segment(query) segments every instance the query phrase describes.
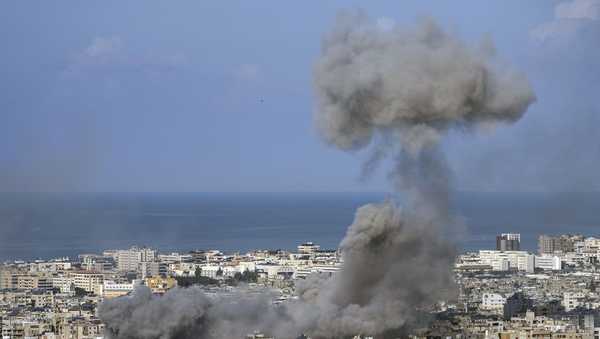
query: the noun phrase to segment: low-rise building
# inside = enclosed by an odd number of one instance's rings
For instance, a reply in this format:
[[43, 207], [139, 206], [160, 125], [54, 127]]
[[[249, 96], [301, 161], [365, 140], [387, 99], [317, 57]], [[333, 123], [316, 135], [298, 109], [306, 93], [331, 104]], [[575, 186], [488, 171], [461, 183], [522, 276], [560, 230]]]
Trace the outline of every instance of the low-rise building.
[[139, 281], [128, 282], [122, 283], [124, 282], [118, 283], [114, 281], [109, 281], [105, 280], [102, 285], [102, 291], [101, 296], [106, 299], [118, 297], [129, 294], [134, 290], [136, 286], [140, 285], [142, 283]]
[[506, 302], [506, 297], [500, 294], [494, 293], [484, 293], [482, 296], [481, 305], [481, 309], [485, 310], [492, 311], [502, 312], [504, 305]]
[[76, 271], [69, 274], [70, 281], [74, 287], [83, 289], [87, 292], [90, 292], [99, 295], [101, 294], [101, 287], [105, 276], [101, 273], [92, 271]]
[[171, 277], [165, 277], [157, 276], [155, 277], [149, 277], [144, 280], [147, 287], [151, 289], [153, 293], [160, 293], [160, 294], [164, 293], [168, 290], [177, 286], [177, 280]]

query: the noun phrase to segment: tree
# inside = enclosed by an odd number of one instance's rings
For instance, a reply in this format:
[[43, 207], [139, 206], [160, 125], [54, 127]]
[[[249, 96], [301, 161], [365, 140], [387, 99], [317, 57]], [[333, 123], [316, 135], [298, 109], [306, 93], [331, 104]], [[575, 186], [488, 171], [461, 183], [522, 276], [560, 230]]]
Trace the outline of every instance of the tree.
[[258, 279], [258, 275], [256, 271], [251, 271], [247, 270], [242, 273], [238, 272], [236, 272], [233, 276], [233, 277], [227, 279], [226, 282], [228, 285], [237, 286], [240, 282], [247, 283], [256, 283]]
[[202, 270], [200, 266], [197, 266], [195, 269], [195, 270], [194, 274], [195, 278], [199, 280], [202, 275]]
[[234, 280], [241, 281], [243, 279], [243, 275], [239, 272], [236, 272], [234, 275]]
[[251, 271], [247, 270], [243, 272], [241, 279], [243, 282], [250, 283], [256, 283], [258, 279], [258, 275], [256, 271]]
[[76, 287], [74, 288], [75, 292], [75, 296], [78, 297], [82, 297], [87, 295], [87, 292], [82, 288]]
[[195, 277], [177, 276], [179, 277], [175, 277], [178, 286], [183, 287], [188, 287], [194, 285], [216, 285], [219, 283], [218, 280], [203, 276]]

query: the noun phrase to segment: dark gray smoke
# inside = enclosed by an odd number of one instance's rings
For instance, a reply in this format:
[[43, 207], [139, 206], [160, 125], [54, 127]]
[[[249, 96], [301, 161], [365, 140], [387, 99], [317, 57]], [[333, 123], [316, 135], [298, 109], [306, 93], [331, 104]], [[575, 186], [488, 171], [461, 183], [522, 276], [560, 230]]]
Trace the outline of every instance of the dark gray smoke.
[[[473, 49], [443, 31], [431, 20], [424, 21], [415, 29], [383, 29], [360, 11], [341, 14], [334, 28], [324, 39], [321, 56], [315, 68], [315, 84], [318, 102], [316, 118], [320, 133], [327, 142], [344, 150], [360, 149], [375, 142], [374, 160], [378, 161], [387, 154], [395, 152], [395, 164], [390, 175], [396, 189], [404, 195], [407, 204], [404, 210], [389, 202], [382, 205], [368, 205], [360, 209], [341, 246], [344, 254], [344, 270], [325, 286], [332, 290], [334, 304], [339, 306], [341, 316], [326, 320], [325, 334], [380, 333], [403, 326], [414, 320], [415, 310], [449, 297], [453, 287], [451, 269], [453, 257], [452, 246], [440, 237], [440, 228], [454, 223], [449, 211], [450, 179], [445, 159], [438, 146], [445, 132], [451, 128], [470, 128], [517, 121], [536, 98], [525, 76], [501, 65], [493, 55], [494, 48], [488, 44], [481, 49]], [[374, 165], [369, 161], [365, 166], [369, 171]]]
[[205, 323], [208, 309], [211, 305], [209, 298], [195, 288], [174, 290], [166, 294], [161, 298], [154, 297], [148, 288], [138, 288], [132, 298], [120, 298], [103, 302], [99, 310], [102, 319], [106, 324], [105, 330], [108, 337], [121, 338], [191, 338], [195, 334], [203, 334], [206, 328]]
[[361, 12], [346, 12], [339, 16], [336, 25], [323, 41], [322, 54], [317, 63], [315, 73], [315, 83], [318, 100], [317, 119], [319, 130], [327, 141], [342, 149], [355, 149], [367, 146], [376, 133], [394, 133], [407, 150], [416, 152], [428, 145], [436, 144], [444, 130], [457, 125], [470, 126], [479, 123], [511, 122], [519, 119], [536, 97], [524, 75], [501, 65], [493, 56], [493, 47], [473, 49], [443, 31], [431, 20], [424, 21], [416, 29], [408, 30], [397, 28], [385, 31]]
[[[438, 145], [445, 132], [452, 127], [468, 128], [518, 120], [535, 98], [525, 76], [500, 65], [491, 52], [494, 48], [473, 49], [443, 31], [431, 20], [422, 23], [414, 29], [383, 29], [361, 12], [346, 12], [339, 15], [332, 31], [323, 40], [322, 54], [317, 61], [314, 74], [317, 99], [316, 119], [319, 131], [327, 142], [343, 150], [356, 150], [376, 142], [374, 157], [364, 166], [368, 172], [386, 155], [395, 154], [395, 164], [390, 174], [395, 189], [403, 194], [407, 205], [401, 209], [393, 200], [361, 207], [340, 245], [344, 262], [343, 269], [331, 278], [313, 277], [297, 285], [298, 300], [277, 308], [254, 302], [236, 307], [222, 307], [232, 302], [206, 301], [205, 297], [188, 295], [202, 292], [174, 290], [162, 298], [148, 299], [144, 303], [117, 300], [100, 308], [100, 316], [111, 330], [110, 338], [234, 338], [236, 334], [259, 329], [283, 338], [292, 338], [303, 331], [315, 338], [338, 338], [360, 334], [384, 336], [391, 331], [407, 327], [415, 320], [417, 311], [452, 297], [454, 290], [451, 267], [454, 255], [453, 246], [441, 237], [439, 228], [454, 223], [448, 207], [450, 186], [449, 171]], [[180, 309], [192, 310], [193, 318], [172, 316]], [[152, 317], [168, 313], [165, 323]], [[222, 328], [236, 329], [224, 337]], [[154, 328], [151, 332], [144, 332], [143, 326]]]
[[98, 311], [101, 319], [106, 324], [105, 333], [106, 338], [135, 339], [172, 339], [213, 338], [217, 339], [232, 338], [244, 338], [247, 334], [259, 329], [268, 329], [274, 333], [280, 334], [282, 338], [294, 338], [294, 335], [286, 335], [282, 330], [298, 331], [283, 308], [274, 307], [270, 302], [273, 298], [267, 294], [254, 295], [243, 291], [234, 292], [230, 295], [209, 296], [197, 287], [171, 289], [163, 296], [155, 296], [147, 287], [138, 287], [131, 296], [108, 300], [101, 304]]
[[[394, 186], [406, 199], [406, 207], [402, 210], [393, 203], [366, 206], [360, 209], [356, 219], [341, 244], [345, 259], [343, 271], [332, 280], [334, 300], [340, 307], [343, 315], [352, 311], [343, 329], [336, 328], [340, 334], [363, 333], [379, 334], [412, 322], [416, 309], [449, 298], [453, 286], [451, 268], [453, 257], [452, 247], [440, 237], [440, 228], [455, 223], [449, 211], [450, 179], [445, 159], [438, 146], [446, 131], [451, 128], [471, 129], [480, 125], [486, 126], [519, 120], [536, 97], [525, 76], [502, 65], [494, 56], [494, 48], [488, 43], [480, 49], [472, 48], [444, 32], [430, 19], [411, 30], [397, 28], [383, 29], [361, 12], [348, 12], [340, 15], [333, 30], [324, 39], [321, 56], [315, 68], [315, 84], [318, 103], [316, 119], [320, 133], [327, 142], [343, 150], [361, 149], [375, 142], [372, 160], [378, 161], [387, 154], [395, 154], [395, 166], [389, 174]], [[370, 160], [365, 166], [369, 171], [375, 166]], [[335, 317], [326, 324], [336, 324]]]
[[[453, 248], [441, 239], [435, 229], [407, 211], [401, 210], [390, 201], [379, 204], [371, 204], [361, 207], [341, 244], [344, 260], [344, 268], [332, 278], [323, 282], [313, 284], [312, 289], [301, 288], [302, 295], [307, 313], [314, 309], [316, 318], [310, 325], [312, 335], [319, 338], [337, 338], [359, 334], [380, 334], [388, 330], [401, 328], [415, 320], [417, 309], [429, 306], [441, 300], [448, 300], [454, 293], [450, 265], [453, 259]], [[305, 290], [309, 291], [309, 298], [306, 294]]]
[[453, 259], [453, 249], [439, 237], [434, 227], [429, 227], [406, 211], [402, 211], [391, 202], [361, 206], [341, 245], [344, 258], [344, 269], [332, 278], [313, 276], [297, 285], [299, 300], [279, 306], [272, 306], [268, 295], [250, 296], [241, 291], [229, 296], [207, 297], [200, 288], [173, 289], [161, 297], [152, 295], [149, 289], [143, 287], [136, 290], [132, 297], [124, 297], [106, 301], [99, 307], [99, 316], [106, 325], [106, 337], [116, 339], [185, 338], [241, 338], [255, 330], [261, 330], [280, 338], [294, 338], [305, 331], [315, 338], [339, 338], [363, 333], [374, 334], [402, 327], [416, 319], [416, 308], [426, 307], [438, 301], [450, 299], [453, 293], [450, 265]]

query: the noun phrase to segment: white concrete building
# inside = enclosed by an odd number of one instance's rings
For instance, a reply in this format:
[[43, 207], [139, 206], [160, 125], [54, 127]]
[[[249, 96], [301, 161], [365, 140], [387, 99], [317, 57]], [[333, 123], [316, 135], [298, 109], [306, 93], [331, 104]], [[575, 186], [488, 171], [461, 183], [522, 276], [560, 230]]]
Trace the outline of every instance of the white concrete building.
[[508, 240], [515, 240], [520, 242], [521, 240], [521, 235], [517, 233], [503, 233], [500, 235]]
[[537, 268], [545, 270], [561, 270], [561, 261], [560, 257], [556, 256], [547, 255], [544, 255], [540, 256], [535, 256], [535, 268]]
[[150, 262], [155, 261], [156, 257], [156, 251], [152, 249], [148, 248], [143, 248], [133, 247], [127, 250], [117, 250], [115, 253], [115, 259], [117, 263], [117, 267], [119, 271], [138, 271], [140, 262]]
[[585, 294], [582, 292], [565, 292], [563, 295], [562, 305], [565, 309], [567, 312], [571, 311], [576, 308], [582, 304], [585, 297]]
[[187, 262], [192, 260], [192, 255], [190, 254], [171, 253], [169, 254], [159, 254], [157, 259], [161, 262], [170, 263], [183, 262]]
[[482, 298], [481, 309], [492, 311], [502, 311], [505, 303], [506, 303], [506, 297], [500, 294], [494, 293], [483, 293]]
[[201, 275], [205, 277], [213, 278], [214, 279], [218, 277], [218, 273], [219, 271], [223, 272], [222, 268], [218, 265], [202, 265], [201, 267], [200, 265], [201, 271]]
[[256, 269], [265, 273], [268, 279], [272, 279], [274, 280], [293, 277], [295, 273], [295, 268], [291, 266], [280, 265], [276, 265], [268, 264], [270, 265], [265, 265], [257, 264]]
[[333, 274], [337, 272], [341, 269], [341, 265], [337, 264], [338, 265], [312, 265], [300, 266], [295, 268], [294, 278], [304, 278], [312, 274], [319, 274], [323, 273], [328, 274]]
[[105, 281], [103, 282], [100, 295], [105, 298], [111, 298], [120, 296], [125, 295], [133, 291], [135, 287], [141, 284], [141, 281], [134, 281], [130, 283], [117, 283], [113, 281]]
[[34, 262], [29, 265], [29, 271], [33, 273], [44, 272], [54, 272], [68, 270], [72, 269], [72, 264], [69, 262]]
[[252, 261], [240, 261], [238, 265], [238, 269], [240, 272], [249, 271], [255, 271], [256, 269], [256, 263]]
[[158, 276], [167, 276], [168, 267], [166, 263], [159, 262], [153, 261], [155, 262], [140, 262], [139, 265], [138, 272], [140, 272], [142, 278]]
[[600, 238], [590, 237], [586, 238], [581, 242], [578, 242], [575, 244], [575, 248], [578, 253], [585, 253], [583, 252], [592, 253], [596, 253], [600, 252]]
[[306, 254], [310, 254], [315, 252], [319, 250], [320, 248], [320, 246], [315, 244], [312, 242], [306, 242], [302, 244], [300, 244], [297, 248], [299, 253]]
[[486, 250], [480, 250], [479, 253], [480, 263], [482, 264], [491, 266], [493, 270], [500, 271], [504, 271], [512, 269], [515, 269], [520, 271], [533, 272], [535, 263], [534, 256], [525, 251], [508, 251]]
[[96, 294], [101, 294], [101, 287], [103, 283], [104, 275], [100, 273], [89, 271], [80, 271], [78, 272], [73, 272], [69, 274], [70, 281], [75, 287], [80, 288], [88, 292], [92, 292]]
[[52, 287], [60, 289], [61, 292], [66, 293], [70, 292], [71, 290], [71, 286], [72, 280], [68, 277], [64, 275], [57, 275], [52, 277]]

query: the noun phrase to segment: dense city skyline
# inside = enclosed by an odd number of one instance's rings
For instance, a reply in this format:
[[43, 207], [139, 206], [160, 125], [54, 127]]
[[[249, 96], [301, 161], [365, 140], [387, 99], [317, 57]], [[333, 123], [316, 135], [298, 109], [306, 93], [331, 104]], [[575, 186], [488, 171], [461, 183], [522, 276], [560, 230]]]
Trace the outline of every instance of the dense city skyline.
[[600, 191], [597, 128], [600, 121], [600, 0], [552, 0], [443, 3], [432, 1], [294, 3], [263, 1], [149, 3], [141, 0], [109, 1], [100, 3], [8, 2], [0, 4], [0, 35], [6, 47], [0, 62], [0, 337], [13, 339], [600, 339]]
[[[302, 242], [293, 250], [253, 250], [246, 253], [224, 253], [216, 249], [169, 253], [146, 247], [133, 247], [126, 249], [108, 249], [100, 253], [84, 253], [75, 258], [57, 258], [45, 260], [4, 262], [0, 267], [0, 329], [3, 336], [11, 338], [31, 337], [49, 339], [72, 337], [81, 339], [118, 337], [125, 334], [146, 339], [145, 333], [155, 333], [171, 338], [175, 329], [190, 331], [190, 338], [202, 338], [204, 331], [176, 312], [185, 312], [202, 316], [198, 308], [207, 302], [232, 303], [245, 307], [258, 305], [248, 302], [268, 289], [273, 307], [284, 307], [297, 302], [291, 291], [295, 285], [311, 280], [316, 275], [331, 277], [341, 274], [345, 263], [340, 249], [323, 249], [315, 242]], [[586, 235], [563, 234], [554, 236], [540, 235], [538, 253], [516, 250], [484, 249], [459, 255], [453, 265], [453, 274], [460, 291], [457, 299], [451, 298], [427, 307], [433, 318], [428, 322], [411, 327], [407, 335], [413, 339], [427, 338], [436, 333], [443, 333], [446, 337], [458, 339], [465, 335], [481, 338], [516, 338], [520, 336], [542, 336], [547, 339], [570, 337], [581, 339], [595, 339], [599, 333], [597, 307], [600, 297], [596, 292], [598, 281], [597, 269], [600, 256], [600, 238]], [[247, 333], [247, 338], [278, 338], [267, 329], [239, 327], [234, 330], [225, 330], [235, 339]], [[498, 235], [518, 241], [520, 234], [513, 233]], [[130, 312], [122, 310], [125, 305], [141, 309]], [[371, 338], [363, 334], [355, 338]], [[198, 298], [205, 293], [208, 299]]]

